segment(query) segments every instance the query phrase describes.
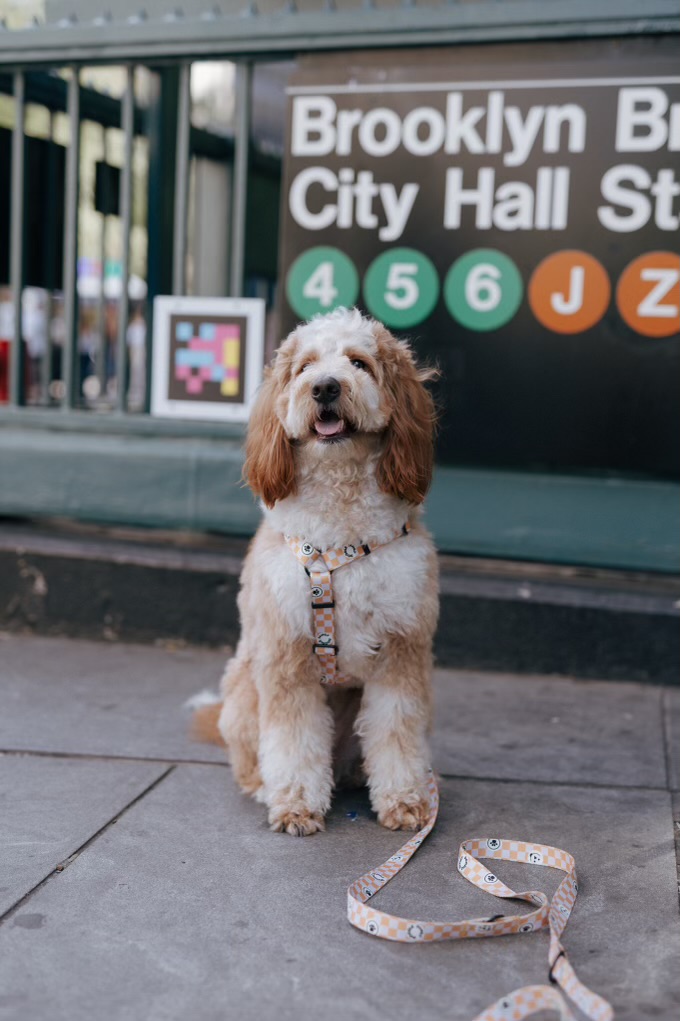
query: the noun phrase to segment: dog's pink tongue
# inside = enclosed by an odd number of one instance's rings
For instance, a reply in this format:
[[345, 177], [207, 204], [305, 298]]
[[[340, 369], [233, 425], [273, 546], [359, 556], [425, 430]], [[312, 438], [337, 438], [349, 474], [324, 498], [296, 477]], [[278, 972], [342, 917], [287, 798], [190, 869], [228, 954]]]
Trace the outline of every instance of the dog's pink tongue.
[[345, 422], [341, 419], [337, 419], [332, 421], [328, 420], [317, 420], [315, 424], [315, 428], [318, 434], [327, 437], [335, 436], [343, 432], [345, 428]]

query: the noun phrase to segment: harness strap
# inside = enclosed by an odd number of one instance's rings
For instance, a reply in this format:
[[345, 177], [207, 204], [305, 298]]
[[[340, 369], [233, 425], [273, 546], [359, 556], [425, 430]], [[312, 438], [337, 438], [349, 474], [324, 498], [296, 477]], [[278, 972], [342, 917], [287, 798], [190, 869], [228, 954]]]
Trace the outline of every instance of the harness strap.
[[323, 671], [321, 681], [325, 684], [343, 684], [349, 679], [337, 669], [338, 646], [336, 636], [332, 575], [334, 571], [369, 555], [374, 551], [409, 533], [410, 525], [406, 523], [384, 543], [377, 543], [372, 546], [362, 543], [320, 550], [302, 539], [284, 535], [286, 543], [304, 568], [310, 580], [314, 635], [313, 650], [320, 660]]
[[[430, 769], [428, 781], [430, 812], [426, 825], [383, 864], [355, 881], [348, 889], [348, 920], [354, 926], [373, 936], [406, 943], [488, 937], [531, 932], [549, 927], [550, 931], [548, 985], [525, 986], [503, 997], [478, 1015], [473, 1021], [521, 1021], [542, 1010], [555, 1009], [563, 1021], [575, 1021], [566, 996], [592, 1021], [611, 1021], [614, 1015], [610, 1004], [585, 986], [576, 975], [559, 940], [572, 911], [578, 890], [574, 859], [569, 853], [551, 846], [503, 838], [470, 838], [459, 846], [457, 868], [464, 878], [487, 893], [500, 898], [522, 900], [532, 905], [533, 910], [523, 915], [499, 915], [455, 922], [420, 921], [397, 917], [367, 904], [407, 863], [431, 831], [436, 821], [439, 804], [439, 793], [434, 775]], [[492, 859], [544, 866], [561, 870], [565, 875], [550, 901], [544, 892], [533, 890], [515, 892], [479, 861]]]

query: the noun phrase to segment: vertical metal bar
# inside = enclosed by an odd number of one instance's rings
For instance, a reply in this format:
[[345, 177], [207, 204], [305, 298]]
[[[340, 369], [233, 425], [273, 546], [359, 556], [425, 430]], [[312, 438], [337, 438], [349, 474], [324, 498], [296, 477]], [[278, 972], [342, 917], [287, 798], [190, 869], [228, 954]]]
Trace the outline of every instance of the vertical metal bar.
[[129, 268], [132, 189], [133, 132], [134, 124], [134, 67], [130, 65], [127, 69], [126, 86], [122, 102], [121, 123], [124, 136], [124, 150], [121, 180], [121, 220], [122, 242], [121, 277], [121, 291], [118, 314], [117, 359], [117, 411], [125, 411], [127, 404], [127, 368], [128, 364], [127, 333], [129, 310]]
[[102, 124], [102, 204], [100, 230], [100, 261], [101, 271], [100, 292], [97, 305], [97, 331], [99, 338], [99, 343], [95, 356], [95, 373], [98, 379], [100, 387], [100, 395], [104, 395], [106, 386], [107, 348], [106, 315], [106, 302], [104, 289], [105, 277], [107, 225], [107, 218], [109, 198], [107, 174], [107, 128]]
[[236, 130], [232, 196], [231, 238], [230, 255], [230, 296], [235, 297], [243, 296], [244, 276], [246, 213], [250, 133], [252, 70], [252, 65], [248, 62], [237, 63], [235, 84], [236, 114]]
[[[41, 365], [41, 402], [46, 405], [50, 405], [50, 384], [52, 376], [52, 355], [53, 351], [52, 334], [52, 322], [55, 308], [54, 293], [56, 282], [56, 252], [57, 236], [55, 203], [50, 203], [45, 228], [43, 265], [44, 269], [44, 285], [48, 291], [47, 306], [47, 327]], [[57, 171], [57, 149], [54, 139], [55, 112], [51, 110], [49, 114], [49, 131], [47, 165], [47, 179], [50, 183], [54, 181]]]
[[147, 278], [148, 284], [147, 309], [146, 381], [145, 410], [150, 411], [152, 369], [153, 302], [156, 296], [171, 294], [173, 289], [173, 252], [175, 179], [174, 168], [177, 144], [177, 116], [180, 72], [177, 65], [163, 67], [151, 72], [151, 88], [150, 103], [146, 110], [146, 132], [148, 139], [148, 174], [147, 178], [148, 244]]
[[80, 97], [79, 70], [73, 66], [68, 86], [67, 110], [70, 134], [66, 166], [63, 277], [64, 301], [64, 344], [62, 362], [62, 374], [64, 385], [64, 399], [62, 407], [67, 410], [73, 408], [76, 402], [76, 375], [78, 332], [77, 311], [77, 264], [80, 134]]
[[173, 253], [173, 294], [178, 295], [184, 293], [186, 283], [185, 274], [187, 230], [187, 215], [188, 193], [191, 96], [190, 90], [191, 64], [186, 62], [180, 66], [179, 91], [177, 121], [175, 190]]
[[52, 323], [54, 312], [54, 296], [52, 288], [47, 290], [46, 311], [46, 331], [44, 347], [41, 357], [40, 380], [40, 391], [41, 395], [40, 399], [42, 404], [48, 406], [50, 402], [50, 390], [52, 359]]
[[23, 379], [22, 302], [23, 280], [24, 186], [25, 120], [25, 80], [23, 72], [17, 71], [14, 75], [14, 90], [15, 116], [12, 136], [10, 258], [10, 278], [14, 316], [14, 333], [11, 351], [10, 386], [10, 405], [17, 406], [23, 403], [24, 393]]

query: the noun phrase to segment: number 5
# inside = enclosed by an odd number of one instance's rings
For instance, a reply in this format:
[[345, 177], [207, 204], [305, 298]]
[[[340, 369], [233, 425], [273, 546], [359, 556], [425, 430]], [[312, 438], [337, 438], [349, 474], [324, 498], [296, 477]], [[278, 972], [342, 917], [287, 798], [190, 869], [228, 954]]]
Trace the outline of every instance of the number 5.
[[384, 298], [385, 302], [396, 310], [405, 310], [413, 307], [418, 300], [420, 293], [417, 283], [413, 278], [418, 273], [418, 265], [414, 263], [405, 263], [395, 262], [390, 265]]

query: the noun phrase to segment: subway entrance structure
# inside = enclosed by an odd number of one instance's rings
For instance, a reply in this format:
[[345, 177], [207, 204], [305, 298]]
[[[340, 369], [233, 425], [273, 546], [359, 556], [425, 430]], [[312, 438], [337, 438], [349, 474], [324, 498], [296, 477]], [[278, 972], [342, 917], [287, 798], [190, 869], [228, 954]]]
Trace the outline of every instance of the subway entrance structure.
[[357, 304], [412, 340], [422, 359], [440, 364], [442, 425], [427, 520], [443, 553], [661, 573], [678, 572], [680, 269], [677, 241], [680, 218], [680, 74], [677, 70], [680, 18], [675, 1], [627, 2], [349, 2], [207, 2], [98, 4], [50, 0], [36, 6], [36, 24], [0, 28], [0, 514], [250, 534], [259, 511], [240, 484], [243, 424], [150, 415], [152, 301], [159, 295], [264, 299], [267, 311], [266, 354], [295, 322], [339, 304]]

